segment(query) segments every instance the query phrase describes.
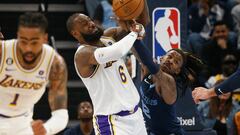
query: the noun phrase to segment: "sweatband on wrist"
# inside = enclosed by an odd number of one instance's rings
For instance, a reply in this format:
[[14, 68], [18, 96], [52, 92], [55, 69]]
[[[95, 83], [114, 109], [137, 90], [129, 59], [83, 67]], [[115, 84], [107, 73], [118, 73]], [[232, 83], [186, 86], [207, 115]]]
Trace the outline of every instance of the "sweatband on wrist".
[[52, 115], [52, 116], [48, 121], [44, 123], [44, 128], [46, 129], [47, 133], [47, 135], [51, 135], [56, 134], [61, 131], [67, 126], [68, 120], [69, 118], [67, 109], [60, 109], [56, 110], [51, 113]]
[[231, 92], [237, 89], [238, 88], [240, 88], [240, 82], [239, 84], [240, 76], [240, 68], [226, 80], [215, 87], [215, 93], [218, 95], [222, 95], [220, 94]]
[[159, 71], [159, 65], [155, 64], [153, 61], [153, 60], [150, 50], [141, 42], [143, 41], [137, 40], [133, 43], [135, 44], [133, 45], [140, 58], [142, 62], [148, 69], [150, 73], [154, 75], [155, 74]]
[[134, 41], [137, 39], [137, 35], [139, 35], [135, 32], [132, 32], [119, 41], [110, 46], [106, 47], [99, 48], [94, 51], [94, 55], [96, 60], [99, 64], [104, 64], [111, 61], [117, 60], [124, 56], [130, 50], [133, 45]]

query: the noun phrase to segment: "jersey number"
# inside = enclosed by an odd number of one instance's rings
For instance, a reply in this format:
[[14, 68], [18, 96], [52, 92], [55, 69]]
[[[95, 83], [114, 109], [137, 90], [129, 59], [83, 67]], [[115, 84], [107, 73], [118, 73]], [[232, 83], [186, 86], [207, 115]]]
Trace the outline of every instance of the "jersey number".
[[127, 82], [127, 78], [124, 72], [124, 69], [122, 65], [120, 65], [118, 69], [120, 76], [121, 79], [123, 83], [126, 83]]
[[16, 106], [17, 105], [17, 101], [19, 97], [19, 94], [15, 94], [13, 101], [8, 105], [12, 106]]
[[151, 119], [150, 112], [149, 108], [145, 105], [143, 101], [142, 102], [142, 110], [145, 115], [146, 116], [150, 119]]

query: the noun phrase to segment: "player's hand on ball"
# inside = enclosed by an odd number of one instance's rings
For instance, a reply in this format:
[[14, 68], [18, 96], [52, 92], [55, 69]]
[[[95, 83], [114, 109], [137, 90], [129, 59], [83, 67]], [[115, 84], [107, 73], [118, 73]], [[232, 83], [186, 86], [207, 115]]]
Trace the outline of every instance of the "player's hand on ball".
[[35, 120], [34, 122], [33, 120], [31, 124], [34, 135], [46, 135], [46, 130], [43, 125], [45, 123], [41, 120]]
[[173, 44], [177, 44], [179, 41], [178, 37], [176, 35], [172, 35], [170, 38], [170, 42]]
[[138, 34], [138, 39], [142, 40], [145, 35], [145, 30], [143, 25], [139, 23], [136, 23], [136, 22], [132, 25], [131, 30], [132, 31], [139, 33]]
[[130, 28], [131, 26], [134, 22], [131, 20], [123, 20], [117, 19], [118, 25], [124, 29], [124, 30], [128, 32], [129, 30], [130, 32]]

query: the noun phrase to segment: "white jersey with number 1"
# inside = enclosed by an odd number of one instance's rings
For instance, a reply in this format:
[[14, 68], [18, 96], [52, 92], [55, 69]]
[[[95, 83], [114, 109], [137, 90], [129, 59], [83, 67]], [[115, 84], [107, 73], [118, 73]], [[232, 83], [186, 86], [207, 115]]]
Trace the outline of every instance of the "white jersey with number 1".
[[55, 50], [48, 45], [43, 45], [42, 53], [41, 58], [39, 62], [36, 67], [30, 70], [26, 70], [19, 64], [18, 59], [16, 53], [17, 40], [7, 40], [2, 42], [2, 52], [0, 68], [0, 114], [3, 115], [13, 117], [20, 116], [32, 109], [34, 105], [41, 97], [45, 91], [46, 86], [48, 82], [48, 77], [54, 56]]

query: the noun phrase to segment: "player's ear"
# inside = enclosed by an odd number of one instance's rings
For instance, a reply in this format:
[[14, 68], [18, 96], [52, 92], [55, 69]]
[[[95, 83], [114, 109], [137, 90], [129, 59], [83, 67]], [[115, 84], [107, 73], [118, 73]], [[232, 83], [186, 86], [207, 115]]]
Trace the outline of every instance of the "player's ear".
[[74, 38], [78, 39], [79, 33], [76, 31], [71, 31], [71, 33]]
[[44, 40], [47, 44], [48, 40], [48, 33], [45, 33], [44, 36]]

